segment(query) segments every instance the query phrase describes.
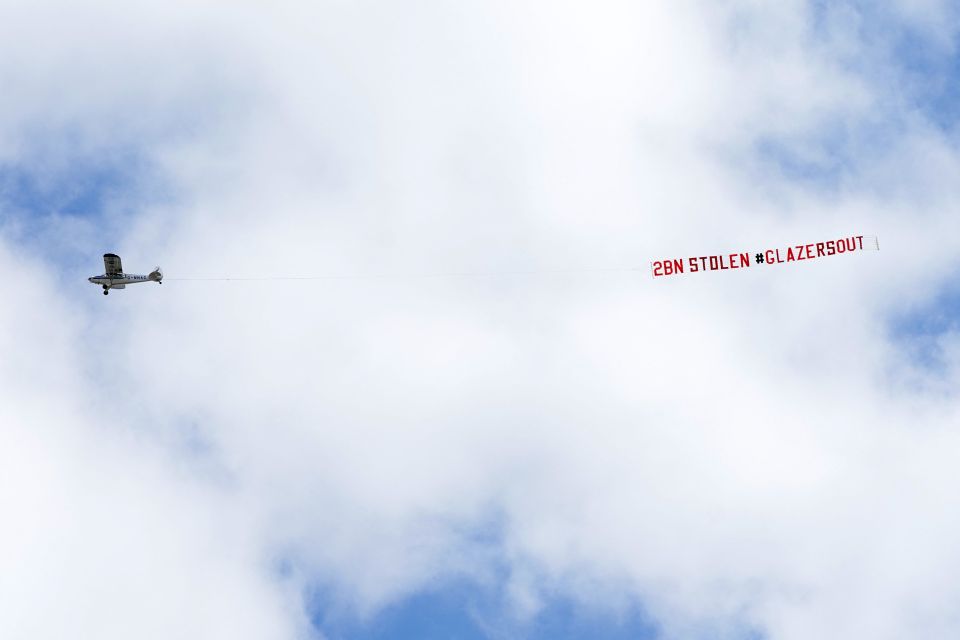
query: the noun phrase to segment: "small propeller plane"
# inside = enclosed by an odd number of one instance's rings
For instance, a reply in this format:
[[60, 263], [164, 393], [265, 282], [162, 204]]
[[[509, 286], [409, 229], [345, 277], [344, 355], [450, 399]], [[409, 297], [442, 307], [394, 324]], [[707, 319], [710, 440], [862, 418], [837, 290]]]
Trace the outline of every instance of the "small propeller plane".
[[115, 254], [109, 253], [103, 255], [105, 269], [105, 274], [88, 278], [88, 282], [103, 286], [103, 294], [108, 295], [110, 289], [124, 289], [126, 285], [150, 281], [162, 284], [163, 273], [158, 265], [149, 275], [125, 274], [123, 271], [120, 257]]

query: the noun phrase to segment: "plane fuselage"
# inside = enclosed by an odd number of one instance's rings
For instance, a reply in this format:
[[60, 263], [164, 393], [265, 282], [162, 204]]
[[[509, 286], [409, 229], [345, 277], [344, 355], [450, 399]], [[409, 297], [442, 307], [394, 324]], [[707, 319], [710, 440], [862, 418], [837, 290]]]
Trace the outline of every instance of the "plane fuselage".
[[97, 276], [88, 278], [88, 282], [102, 286], [115, 287], [119, 285], [124, 285], [151, 281], [147, 275], [131, 274], [116, 274], [111, 276], [105, 275]]

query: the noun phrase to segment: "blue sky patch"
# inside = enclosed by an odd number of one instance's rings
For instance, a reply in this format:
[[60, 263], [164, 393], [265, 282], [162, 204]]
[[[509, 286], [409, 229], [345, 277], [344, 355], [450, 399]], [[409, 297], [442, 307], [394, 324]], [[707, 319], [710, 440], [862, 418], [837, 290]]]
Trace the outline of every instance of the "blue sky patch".
[[[136, 147], [92, 148], [76, 143], [70, 135], [64, 135], [61, 140], [47, 139], [24, 151], [16, 162], [0, 163], [0, 232], [38, 260], [72, 273], [78, 268], [85, 272], [102, 271], [101, 253], [114, 249], [129, 230], [129, 224], [147, 207], [172, 200], [172, 190], [145, 150]], [[91, 263], [91, 254], [97, 258]]]
[[842, 58], [843, 66], [854, 73], [865, 76], [884, 102], [893, 109], [903, 109], [905, 113], [918, 112], [931, 123], [945, 130], [952, 130], [956, 125], [960, 110], [956, 101], [960, 98], [960, 56], [957, 51], [960, 16], [956, 9], [950, 8], [946, 17], [949, 35], [947, 39], [918, 23], [906, 20], [893, 9], [880, 3], [868, 2], [825, 2], [818, 0], [812, 4], [814, 33], [821, 37], [829, 37], [829, 15], [844, 12], [855, 17], [856, 35], [859, 39], [856, 55]]
[[602, 638], [606, 640], [654, 640], [659, 637], [658, 626], [637, 606], [625, 612], [588, 610], [568, 598], [558, 597], [550, 600], [539, 614], [531, 620], [517, 620], [504, 606], [501, 594], [483, 589], [473, 584], [460, 581], [441, 590], [422, 592], [387, 608], [368, 621], [348, 619], [319, 612], [314, 617], [314, 623], [329, 640], [384, 640], [400, 638], [415, 638], [419, 640], [513, 640], [521, 638], [532, 640], [571, 640], [583, 638]]
[[152, 199], [160, 194], [156, 172], [142, 153], [132, 148], [113, 152], [78, 154], [52, 162], [43, 157], [30, 159], [24, 163], [0, 165], [0, 203], [6, 213], [31, 217], [41, 217], [51, 215], [66, 215], [96, 218], [105, 214], [117, 202], [146, 197]]
[[943, 359], [939, 340], [948, 333], [960, 331], [960, 284], [956, 283], [945, 288], [926, 304], [909, 310], [895, 316], [891, 322], [891, 337], [908, 355], [911, 361], [933, 371], [943, 371], [945, 364]]
[[[753, 152], [763, 173], [772, 172], [788, 182], [830, 192], [858, 180], [862, 165], [895, 151], [898, 140], [917, 117], [948, 134], [957, 132], [960, 115], [960, 61], [955, 32], [952, 41], [947, 43], [874, 3], [856, 2], [823, 2], [818, 0], [810, 3], [810, 29], [813, 42], [825, 47], [839, 67], [848, 73], [863, 78], [875, 93], [877, 100], [871, 111], [854, 119], [835, 118], [826, 120], [817, 128], [800, 136], [764, 136], [753, 142]], [[849, 52], [834, 51], [833, 38], [857, 38]]]
[[904, 92], [910, 99], [912, 103], [931, 123], [945, 131], [954, 131], [960, 118], [960, 56], [954, 48], [946, 52], [939, 46], [933, 44], [914, 31], [904, 31], [894, 45], [893, 54], [900, 64]]

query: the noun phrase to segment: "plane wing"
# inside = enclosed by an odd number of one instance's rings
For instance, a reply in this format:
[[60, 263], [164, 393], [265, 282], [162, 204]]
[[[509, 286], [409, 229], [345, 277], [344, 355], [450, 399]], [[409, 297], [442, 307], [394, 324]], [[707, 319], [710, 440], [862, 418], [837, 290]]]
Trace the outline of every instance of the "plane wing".
[[121, 261], [120, 257], [115, 254], [109, 253], [104, 255], [105, 274], [108, 276], [112, 276], [119, 275], [123, 273]]

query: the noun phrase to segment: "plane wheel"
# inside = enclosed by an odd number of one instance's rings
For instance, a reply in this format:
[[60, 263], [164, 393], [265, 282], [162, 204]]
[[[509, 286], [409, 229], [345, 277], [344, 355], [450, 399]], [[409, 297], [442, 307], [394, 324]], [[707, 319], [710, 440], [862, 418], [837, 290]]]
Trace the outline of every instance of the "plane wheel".
[[108, 295], [109, 293], [110, 292], [106, 289], [104, 289], [103, 294], [104, 295]]

